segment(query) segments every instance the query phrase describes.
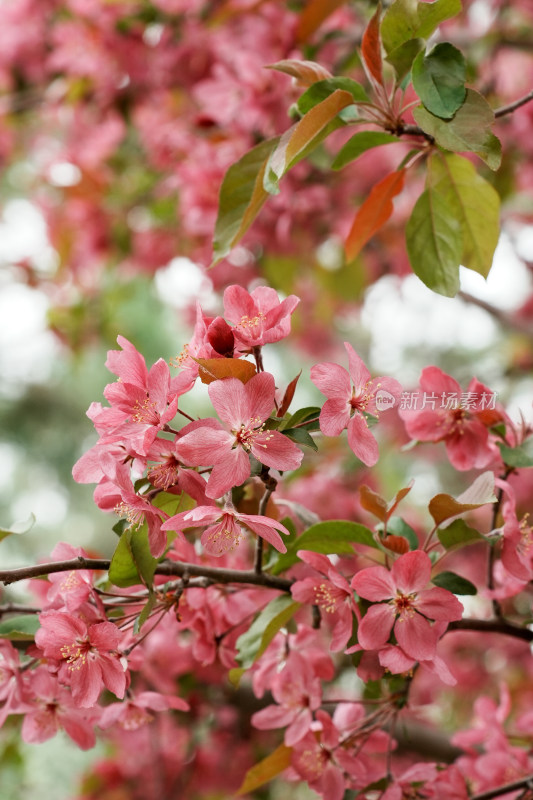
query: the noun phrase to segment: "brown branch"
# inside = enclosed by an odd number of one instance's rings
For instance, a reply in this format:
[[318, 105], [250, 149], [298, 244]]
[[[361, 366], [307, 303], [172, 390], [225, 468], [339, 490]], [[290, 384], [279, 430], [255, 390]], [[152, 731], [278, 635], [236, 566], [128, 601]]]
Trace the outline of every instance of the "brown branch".
[[495, 118], [500, 118], [508, 114], [513, 112], [517, 109], [524, 105], [533, 100], [533, 89], [530, 93], [507, 105], [494, 110], [494, 114]]
[[533, 789], [533, 774], [526, 777], [507, 784], [494, 789], [493, 789], [473, 795], [469, 800], [491, 800], [512, 791], [515, 791], [522, 788], [528, 788]]
[[[289, 592], [292, 584], [291, 580], [263, 573], [258, 574], [253, 571], [235, 570], [188, 563], [176, 561], [164, 561], [157, 566], [155, 574], [171, 576], [180, 576], [187, 575], [211, 578], [215, 583], [227, 584], [232, 583], [257, 585]], [[44, 576], [53, 573], [85, 569], [94, 570], [108, 570], [110, 566], [110, 560], [78, 557], [73, 559], [35, 565], [7, 570], [0, 570], [0, 582], [6, 585], [22, 580]]]
[[527, 336], [533, 340], [533, 326], [525, 321], [514, 317], [510, 314], [500, 309], [488, 302], [468, 293], [463, 291], [459, 291], [457, 296], [463, 300], [479, 307], [486, 311], [504, 326], [515, 330]]
[[489, 633], [497, 633], [512, 636], [528, 642], [533, 642], [533, 631], [499, 619], [483, 620], [465, 618], [451, 623], [450, 623], [446, 632], [457, 630], [466, 630]]

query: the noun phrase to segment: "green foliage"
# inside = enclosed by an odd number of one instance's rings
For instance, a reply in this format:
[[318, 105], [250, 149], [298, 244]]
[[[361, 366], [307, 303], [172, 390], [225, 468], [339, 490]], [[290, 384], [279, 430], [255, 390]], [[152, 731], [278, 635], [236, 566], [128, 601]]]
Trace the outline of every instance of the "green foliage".
[[354, 553], [353, 544], [360, 544], [374, 548], [378, 548], [371, 530], [362, 524], [343, 520], [328, 520], [311, 526], [287, 548], [287, 553], [280, 555], [272, 570], [273, 574], [278, 574], [299, 561], [297, 550], [305, 550], [325, 554], [350, 554]]
[[450, 571], [443, 571], [432, 577], [432, 582], [437, 586], [448, 590], [455, 594], [462, 595], [473, 595], [477, 594], [477, 590], [474, 584], [468, 580]]
[[415, 58], [412, 68], [412, 78], [413, 86], [424, 106], [431, 113], [441, 118], [451, 119], [466, 99], [466, 90], [464, 85], [466, 77], [466, 67], [465, 60], [461, 52], [450, 43], [439, 43], [426, 56], [422, 52]]
[[333, 170], [338, 170], [342, 168], [347, 164], [355, 160], [367, 150], [386, 144], [398, 142], [400, 140], [395, 135], [387, 133], [383, 131], [365, 131], [356, 134], [349, 139], [336, 156], [332, 164]]
[[364, 88], [356, 81], [347, 77], [340, 76], [316, 82], [310, 86], [298, 100], [296, 105], [298, 110], [301, 115], [305, 115], [314, 107], [326, 99], [337, 90], [342, 90], [351, 94], [354, 103], [363, 102], [369, 102], [369, 98]]
[[456, 519], [447, 527], [438, 531], [438, 537], [442, 545], [448, 550], [455, 550], [473, 543], [484, 541], [484, 537], [475, 529], [467, 525], [463, 519]]
[[294, 601], [291, 595], [280, 595], [269, 603], [257, 616], [248, 630], [237, 639], [237, 658], [243, 669], [247, 669], [263, 654], [270, 643], [279, 630], [286, 625], [300, 607], [301, 604]]
[[460, 0], [435, 0], [431, 3], [427, 2], [416, 2], [416, 0], [395, 0], [384, 15], [381, 27], [381, 35], [383, 44], [388, 55], [389, 54], [410, 40], [419, 38], [428, 39], [440, 23], [459, 14], [462, 8]]
[[501, 443], [497, 443], [502, 456], [502, 459], [506, 465], [518, 468], [522, 468], [533, 467], [533, 441], [529, 440], [527, 443], [521, 446], [514, 448], [509, 447]]
[[13, 641], [32, 641], [40, 625], [39, 619], [37, 614], [25, 614], [9, 618], [0, 623], [0, 639], [7, 639]]
[[140, 528], [133, 530], [129, 528], [124, 532], [119, 541], [111, 560], [109, 571], [109, 579], [115, 585], [121, 587], [127, 587], [135, 585], [144, 584], [150, 588], [158, 561], [151, 554], [149, 546], [147, 525], [145, 524]]

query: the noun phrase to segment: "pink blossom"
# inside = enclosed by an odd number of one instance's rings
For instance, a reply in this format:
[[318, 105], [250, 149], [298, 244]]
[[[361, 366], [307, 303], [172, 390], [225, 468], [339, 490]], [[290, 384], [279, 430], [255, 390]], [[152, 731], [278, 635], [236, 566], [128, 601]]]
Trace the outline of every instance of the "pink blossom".
[[529, 514], [525, 514], [519, 521], [516, 511], [516, 498], [513, 488], [506, 482], [501, 482], [507, 494], [507, 498], [503, 505], [503, 516], [504, 520], [503, 535], [503, 543], [501, 557], [502, 562], [506, 570], [513, 576], [521, 581], [530, 581], [533, 577], [533, 528], [529, 521]]
[[125, 730], [135, 730], [154, 719], [153, 711], [158, 712], [170, 709], [185, 711], [189, 709], [189, 704], [177, 696], [165, 695], [151, 691], [143, 691], [132, 697], [127, 697], [122, 703], [112, 703], [105, 707], [98, 723], [100, 728], [106, 729], [117, 723]]
[[274, 378], [270, 373], [263, 372], [255, 375], [245, 384], [235, 378], [212, 381], [208, 390], [213, 406], [227, 427], [213, 420], [182, 437], [176, 445], [176, 451], [181, 461], [192, 466], [213, 465], [206, 492], [207, 497], [218, 498], [234, 486], [241, 485], [250, 475], [249, 452], [264, 465], [283, 471], [295, 469], [300, 465], [303, 455], [297, 446], [276, 430], [265, 430], [265, 423], [274, 406], [275, 385]]
[[3, 704], [0, 708], [0, 727], [2, 726], [9, 715], [12, 714], [22, 713], [28, 709], [25, 690], [21, 673], [19, 655], [17, 651], [9, 641], [0, 641], [0, 700]]
[[122, 637], [120, 630], [112, 623], [107, 621], [89, 625], [79, 618], [69, 613], [54, 611], [46, 611], [39, 615], [41, 626], [35, 636], [36, 645], [43, 651], [45, 657], [59, 662], [59, 678], [71, 687], [72, 697], [78, 707], [90, 708], [96, 704], [103, 685], [120, 698], [124, 696], [127, 681], [126, 667], [119, 654], [118, 647]]
[[[465, 470], [487, 466], [495, 457], [496, 452], [489, 442], [488, 426], [504, 419], [504, 414], [497, 409], [493, 410], [486, 408], [493, 393], [476, 379], [472, 379], [465, 394], [454, 379], [435, 366], [422, 369], [420, 380], [420, 386], [423, 392], [423, 407], [419, 409], [400, 408], [399, 412], [408, 433], [414, 440], [436, 442], [444, 441], [450, 462], [457, 470]], [[460, 398], [472, 396], [472, 402], [466, 407], [460, 406]]]
[[[63, 605], [66, 610], [72, 613], [79, 609], [87, 600], [92, 592], [94, 573], [90, 570], [72, 570], [68, 572], [49, 573], [48, 579], [51, 584], [47, 594], [47, 607], [51, 608]], [[54, 548], [51, 554], [52, 558], [58, 560], [65, 560], [80, 557], [87, 557], [87, 553], [81, 548], [75, 548], [67, 543], [60, 542]]]
[[290, 332], [290, 316], [300, 301], [294, 294], [280, 302], [277, 292], [270, 287], [260, 286], [249, 293], [242, 287], [237, 284], [227, 287], [224, 293], [224, 317], [235, 326], [233, 330], [235, 337], [241, 348], [251, 348], [278, 341], [286, 337]]
[[349, 343], [345, 342], [349, 363], [349, 370], [333, 363], [326, 362], [315, 365], [311, 370], [311, 380], [324, 395], [328, 398], [320, 412], [320, 429], [326, 436], [338, 436], [346, 428], [348, 432], [348, 443], [355, 455], [367, 466], [373, 466], [377, 461], [379, 456], [377, 443], [369, 428], [364, 414], [378, 415], [382, 402], [392, 406], [401, 393], [401, 386], [395, 379], [384, 377], [371, 379], [370, 374], [364, 363]]
[[202, 545], [206, 553], [215, 556], [221, 556], [237, 547], [243, 537], [243, 531], [247, 530], [263, 538], [279, 551], [285, 554], [286, 548], [278, 532], [289, 535], [289, 531], [280, 523], [266, 516], [242, 514], [227, 506], [222, 510], [214, 506], [199, 506], [189, 511], [181, 512], [167, 520], [162, 526], [162, 530], [168, 530], [181, 531], [187, 528], [208, 526], [204, 531], [201, 538]]
[[298, 551], [298, 556], [318, 573], [318, 576], [307, 577], [296, 581], [291, 588], [292, 595], [297, 602], [307, 603], [318, 606], [327, 618], [331, 618], [334, 625], [331, 644], [332, 652], [343, 650], [352, 635], [353, 621], [354, 614], [359, 620], [360, 614], [353, 593], [347, 580], [338, 572], [325, 555], [304, 551]]
[[39, 743], [49, 740], [61, 729], [83, 750], [92, 748], [95, 744], [94, 724], [97, 715], [94, 711], [88, 712], [77, 707], [70, 692], [59, 684], [56, 676], [52, 675], [45, 667], [39, 667], [28, 676], [31, 682], [32, 705], [24, 717], [21, 734], [24, 742], [31, 743]]
[[461, 619], [463, 606], [450, 591], [440, 588], [424, 589], [431, 577], [431, 562], [427, 554], [417, 550], [402, 555], [393, 565], [391, 571], [381, 566], [365, 568], [354, 576], [351, 585], [360, 596], [375, 603], [367, 611], [358, 628], [358, 641], [365, 650], [381, 649], [386, 645], [392, 630], [401, 649], [410, 657], [418, 661], [425, 661], [434, 659], [438, 635], [438, 630], [430, 624], [429, 620], [449, 621]]
[[253, 726], [261, 730], [283, 727], [287, 727], [284, 738], [286, 746], [292, 746], [302, 739], [310, 729], [313, 719], [312, 713], [318, 709], [321, 703], [321, 682], [314, 674], [310, 666], [305, 662], [300, 663], [297, 672], [293, 670], [293, 662], [288, 662], [284, 669], [274, 677], [271, 687], [272, 695], [278, 705], [270, 705], [253, 714], [251, 721]]

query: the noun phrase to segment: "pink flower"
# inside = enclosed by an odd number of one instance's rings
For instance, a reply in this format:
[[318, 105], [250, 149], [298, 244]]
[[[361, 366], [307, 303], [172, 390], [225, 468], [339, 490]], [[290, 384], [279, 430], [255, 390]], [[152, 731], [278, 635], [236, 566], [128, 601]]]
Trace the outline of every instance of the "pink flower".
[[297, 446], [276, 430], [265, 430], [264, 424], [273, 409], [275, 389], [274, 378], [270, 373], [263, 372], [255, 375], [245, 384], [235, 378], [213, 381], [209, 386], [209, 396], [218, 415], [226, 424], [226, 428], [215, 420], [210, 420], [204, 425], [180, 438], [176, 446], [176, 452], [181, 461], [192, 466], [214, 465], [208, 481], [206, 493], [208, 497], [218, 498], [234, 486], [241, 485], [250, 475], [249, 452], [264, 465], [283, 471], [295, 469], [300, 465], [303, 455]]
[[349, 361], [349, 371], [334, 363], [325, 362], [313, 366], [311, 370], [311, 380], [324, 395], [328, 398], [320, 413], [320, 429], [326, 436], [338, 436], [346, 427], [348, 432], [348, 443], [355, 455], [367, 466], [373, 466], [377, 461], [379, 456], [377, 442], [369, 429], [364, 412], [377, 417], [379, 410], [392, 406], [401, 393], [401, 386], [396, 380], [386, 377], [371, 379], [370, 374], [364, 363], [348, 342], [344, 342]]
[[334, 625], [331, 644], [331, 650], [335, 652], [344, 649], [352, 634], [354, 613], [359, 620], [360, 614], [351, 589], [346, 579], [338, 572], [325, 555], [304, 551], [298, 551], [298, 556], [321, 575], [305, 578], [294, 583], [291, 588], [292, 595], [297, 602], [307, 603], [318, 606], [327, 617], [332, 619]]
[[[87, 600], [92, 592], [94, 573], [90, 570], [72, 570], [68, 572], [50, 573], [48, 579], [51, 584], [46, 597], [48, 608], [64, 606], [66, 610], [72, 613], [79, 609]], [[75, 548], [67, 543], [59, 542], [54, 548], [50, 556], [57, 560], [65, 560], [80, 557], [87, 557], [87, 553], [81, 548]]]
[[276, 291], [270, 287], [260, 286], [249, 293], [242, 287], [238, 285], [233, 285], [226, 288], [224, 295], [224, 317], [234, 325], [233, 331], [237, 342], [241, 347], [250, 348], [276, 342], [287, 336], [290, 332], [290, 316], [300, 301], [295, 295], [291, 295], [281, 302]]
[[5, 640], [0, 642], [0, 704], [0, 728], [2, 726], [9, 715], [14, 714], [22, 713], [30, 707], [25, 703], [26, 698], [22, 675], [20, 668], [21, 667], [18, 653], [10, 642]]
[[[423, 393], [421, 409], [400, 408], [399, 412], [408, 433], [414, 440], [436, 442], [444, 441], [450, 462], [457, 470], [465, 470], [487, 466], [494, 458], [497, 451], [490, 447], [487, 425], [492, 425], [504, 418], [504, 414], [497, 409], [493, 410], [487, 408], [493, 394], [490, 390], [474, 378], [470, 383], [467, 392], [463, 392], [459, 384], [451, 377], [435, 366], [426, 368], [421, 372], [420, 385]], [[461, 399], [470, 397], [472, 401], [463, 407], [460, 403]]]
[[200, 506], [195, 509], [177, 514], [166, 521], [162, 526], [162, 530], [168, 530], [181, 531], [186, 528], [193, 527], [208, 526], [202, 534], [201, 541], [204, 550], [212, 556], [221, 556], [238, 546], [243, 536], [243, 528], [267, 540], [273, 547], [284, 554], [287, 550], [278, 532], [289, 535], [289, 531], [280, 523], [266, 516], [241, 514], [226, 506], [223, 510], [213, 506]]
[[261, 730], [286, 727], [285, 736], [285, 742], [286, 746], [292, 746], [301, 740], [310, 729], [313, 719], [313, 712], [317, 710], [321, 703], [321, 681], [315, 675], [307, 662], [301, 661], [298, 665], [298, 670], [294, 671], [292, 667], [295, 662], [288, 662], [284, 669], [274, 677], [271, 687], [272, 694], [275, 700], [280, 705], [270, 705], [253, 714], [251, 720], [253, 726]]
[[516, 500], [514, 491], [508, 483], [501, 482], [508, 496], [503, 505], [503, 516], [504, 520], [503, 535], [503, 543], [501, 557], [502, 562], [506, 570], [512, 575], [522, 581], [530, 581], [533, 577], [533, 528], [529, 521], [529, 514], [525, 514], [519, 521], [516, 512]]
[[60, 663], [59, 675], [60, 680], [70, 685], [73, 699], [78, 707], [89, 708], [95, 705], [103, 685], [121, 699], [124, 695], [127, 681], [125, 664], [117, 651], [122, 635], [119, 629], [112, 623], [107, 621], [89, 625], [79, 618], [65, 612], [50, 611], [41, 613], [39, 617], [41, 625], [35, 636], [35, 641], [46, 657]]
[[94, 724], [95, 712], [83, 711], [77, 707], [70, 692], [59, 684], [56, 676], [51, 675], [46, 668], [41, 667], [29, 674], [33, 699], [33, 705], [24, 717], [21, 734], [24, 742], [31, 743], [39, 743], [49, 740], [61, 729], [83, 750], [91, 749], [95, 744]]
[[151, 711], [157, 712], [172, 709], [183, 711], [187, 711], [189, 706], [185, 701], [178, 697], [151, 691], [139, 692], [135, 697], [129, 697], [121, 703], [112, 703], [105, 707], [98, 723], [100, 728], [106, 729], [117, 723], [122, 728], [129, 731], [136, 730], [143, 725], [152, 721], [154, 717]]
[[463, 606], [450, 591], [440, 588], [424, 589], [431, 577], [431, 562], [427, 554], [417, 550], [402, 555], [393, 565], [391, 571], [381, 566], [371, 567], [362, 570], [353, 577], [351, 585], [360, 596], [373, 602], [359, 625], [358, 638], [360, 645], [366, 650], [381, 649], [386, 645], [393, 629], [398, 644], [406, 655], [420, 662], [434, 659], [439, 632], [431, 625], [429, 620], [449, 621], [461, 619]]

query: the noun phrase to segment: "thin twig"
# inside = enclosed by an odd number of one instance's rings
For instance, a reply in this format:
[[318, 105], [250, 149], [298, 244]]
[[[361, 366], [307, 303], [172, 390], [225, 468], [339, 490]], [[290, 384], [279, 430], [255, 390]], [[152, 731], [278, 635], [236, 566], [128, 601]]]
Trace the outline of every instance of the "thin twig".
[[497, 788], [486, 791], [473, 795], [469, 800], [492, 800], [497, 797], [522, 788], [529, 788], [533, 789], [533, 774], [526, 777], [504, 785]]
[[495, 118], [499, 118], [513, 112], [517, 109], [524, 105], [533, 100], [533, 90], [526, 95], [513, 102], [494, 111]]
[[514, 637], [529, 642], [533, 642], [533, 631], [527, 628], [520, 627], [500, 619], [482, 620], [464, 618], [461, 620], [451, 622], [448, 627], [447, 632], [457, 630], [466, 630], [483, 632], [488, 633], [497, 633]]
[[501, 324], [506, 327], [517, 331], [533, 340], [533, 326], [526, 321], [515, 317], [482, 299], [463, 291], [459, 291], [457, 296], [469, 303], [477, 306], [488, 312], [492, 316]]

